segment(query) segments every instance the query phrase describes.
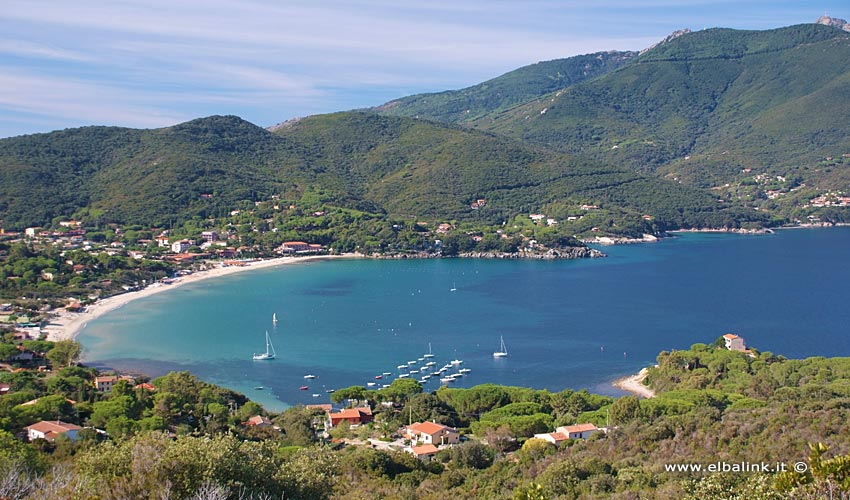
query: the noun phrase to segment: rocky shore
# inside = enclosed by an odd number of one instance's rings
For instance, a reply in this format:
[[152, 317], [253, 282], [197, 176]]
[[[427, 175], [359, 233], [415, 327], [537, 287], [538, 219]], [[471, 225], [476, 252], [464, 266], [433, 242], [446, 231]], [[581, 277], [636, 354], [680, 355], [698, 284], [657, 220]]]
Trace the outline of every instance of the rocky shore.
[[558, 249], [549, 249], [544, 252], [525, 251], [515, 252], [468, 252], [460, 253], [456, 256], [444, 256], [438, 253], [425, 253], [427, 252], [413, 253], [375, 254], [367, 257], [379, 259], [420, 259], [443, 258], [466, 258], [489, 259], [532, 259], [545, 260], [568, 259], [599, 258], [608, 256], [599, 250], [587, 247], [569, 247]]

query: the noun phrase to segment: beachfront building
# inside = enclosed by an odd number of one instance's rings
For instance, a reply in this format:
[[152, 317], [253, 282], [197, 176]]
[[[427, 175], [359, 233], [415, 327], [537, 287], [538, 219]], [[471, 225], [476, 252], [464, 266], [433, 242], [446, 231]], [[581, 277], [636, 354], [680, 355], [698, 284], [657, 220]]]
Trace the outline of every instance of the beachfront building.
[[725, 346], [728, 350], [739, 351], [743, 352], [747, 350], [745, 344], [744, 339], [737, 335], [729, 333], [723, 335]]
[[180, 254], [185, 252], [191, 247], [195, 245], [194, 240], [182, 239], [171, 244], [171, 248], [172, 252]]
[[72, 441], [76, 439], [78, 431], [83, 429], [76, 425], [56, 420], [58, 421], [41, 421], [26, 427], [28, 440], [33, 441], [37, 439], [43, 439], [52, 442], [59, 436], [64, 434]]
[[433, 422], [417, 422], [406, 427], [404, 431], [405, 436], [414, 441], [426, 444], [444, 445], [451, 444], [457, 444], [460, 440], [460, 436], [457, 429]]
[[301, 241], [289, 241], [283, 243], [277, 250], [278, 253], [285, 254], [292, 254], [317, 253], [323, 250], [322, 245], [316, 244], [312, 244]]
[[568, 426], [563, 426], [556, 428], [556, 432], [563, 434], [569, 439], [588, 439], [593, 434], [601, 430], [596, 425], [588, 423], [579, 424]]

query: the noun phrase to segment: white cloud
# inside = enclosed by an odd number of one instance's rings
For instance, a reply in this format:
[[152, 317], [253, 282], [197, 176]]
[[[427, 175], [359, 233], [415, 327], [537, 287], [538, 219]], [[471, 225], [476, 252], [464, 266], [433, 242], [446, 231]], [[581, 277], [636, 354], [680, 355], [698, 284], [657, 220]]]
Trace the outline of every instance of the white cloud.
[[[232, 112], [261, 125], [272, 109], [281, 114], [268, 121], [279, 121], [298, 114], [324, 112], [375, 104], [372, 100], [402, 97], [392, 92], [436, 91], [468, 86], [530, 63], [603, 50], [643, 49], [677, 28], [703, 28], [714, 19], [756, 23], [758, 13], [764, 13], [763, 24], [801, 8], [789, 0], [776, 0], [768, 10], [766, 0], [599, 0], [592, 3], [576, 0], [531, 0], [527, 2], [468, 0], [399, 1], [393, 0], [243, 0], [164, 0], [58, 1], [4, 0], [0, 15], [0, 81], [6, 88], [22, 78], [35, 84], [16, 88], [0, 99], [4, 109], [57, 117], [107, 123], [146, 126], [176, 118]], [[60, 96], [40, 83], [51, 83], [62, 89]], [[47, 92], [45, 100], [37, 92]]]
[[38, 75], [5, 72], [0, 75], [0, 109], [39, 116], [50, 116], [62, 119], [74, 119], [87, 123], [101, 123], [147, 127], [157, 127], [180, 122], [190, 117], [168, 110], [159, 108], [151, 102], [138, 102], [138, 96], [121, 90], [102, 85], [85, 82], [47, 78]]

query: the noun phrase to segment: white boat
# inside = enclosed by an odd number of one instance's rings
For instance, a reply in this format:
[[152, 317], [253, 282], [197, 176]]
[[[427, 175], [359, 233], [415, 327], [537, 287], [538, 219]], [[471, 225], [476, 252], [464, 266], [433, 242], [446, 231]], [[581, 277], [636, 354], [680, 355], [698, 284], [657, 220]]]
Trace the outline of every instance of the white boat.
[[450, 365], [455, 366], [462, 364], [464, 362], [461, 360], [456, 359], [451, 361]]
[[456, 285], [454, 282], [453, 285], [451, 289], [450, 290], [451, 292], [455, 292], [457, 290]]
[[314, 375], [310, 374], [302, 376], [305, 379], [313, 379], [318, 378]]
[[414, 374], [418, 374], [420, 372], [417, 370], [410, 370], [409, 373], [410, 375]]
[[373, 387], [377, 384], [373, 382], [368, 382], [367, 385], [367, 387]]
[[463, 374], [469, 373], [473, 370], [466, 368], [464, 368], [457, 371], [461, 374]]
[[436, 364], [436, 362], [432, 361], [430, 361], [425, 364], [425, 365], [431, 367], [431, 366], [435, 366]]
[[253, 360], [268, 360], [275, 359], [276, 355], [273, 344], [272, 344], [268, 333], [266, 330], [266, 352], [261, 354], [253, 354]]
[[443, 377], [445, 378], [440, 378], [440, 382], [443, 383], [450, 383], [455, 381], [455, 379], [451, 377]]
[[274, 325], [276, 325], [278, 321], [276, 317], [276, 313], [273, 313], [273, 317], [272, 320]]
[[435, 356], [432, 354], [431, 347], [431, 343], [429, 343], [429, 349], [428, 353], [423, 355], [423, 358], [432, 358]]
[[398, 378], [405, 378], [410, 377], [410, 374], [408, 373], [403, 373], [398, 376]]
[[402, 369], [406, 369], [407, 367], [407, 365], [398, 365], [397, 368], [401, 370]]
[[317, 398], [320, 397], [320, 394], [316, 393], [313, 393], [312, 396], [313, 398]]
[[500, 350], [493, 353], [493, 358], [498, 358], [507, 357], [508, 353], [502, 336], [500, 336]]

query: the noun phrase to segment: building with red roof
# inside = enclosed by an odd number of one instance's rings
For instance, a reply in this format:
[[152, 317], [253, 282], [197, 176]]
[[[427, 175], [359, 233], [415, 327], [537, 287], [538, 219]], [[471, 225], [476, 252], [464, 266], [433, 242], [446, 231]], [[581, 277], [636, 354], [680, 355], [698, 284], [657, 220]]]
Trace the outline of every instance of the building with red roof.
[[455, 428], [432, 422], [418, 422], [405, 427], [405, 435], [412, 440], [426, 444], [436, 444], [440, 445], [449, 444], [457, 444], [460, 440], [459, 432]]
[[72, 440], [76, 439], [78, 431], [83, 429], [76, 425], [56, 420], [58, 421], [41, 421], [29, 426], [25, 427], [29, 441], [33, 441], [36, 439], [43, 439], [52, 442], [59, 436], [64, 434]]
[[557, 427], [556, 432], [566, 435], [568, 439], [586, 439], [596, 432], [600, 430], [595, 424], [588, 423]]
[[405, 451], [412, 454], [421, 460], [429, 460], [435, 456], [439, 451], [439, 450], [435, 445], [431, 444], [425, 444], [425, 445], [409, 447], [410, 448], [405, 448]]
[[370, 422], [374, 419], [370, 407], [364, 406], [365, 407], [347, 408], [336, 413], [330, 412], [328, 414], [328, 420], [329, 428], [335, 427], [345, 420], [352, 426], [356, 426]]

